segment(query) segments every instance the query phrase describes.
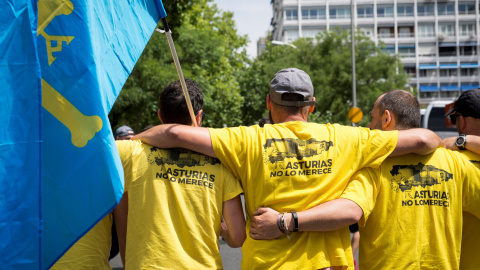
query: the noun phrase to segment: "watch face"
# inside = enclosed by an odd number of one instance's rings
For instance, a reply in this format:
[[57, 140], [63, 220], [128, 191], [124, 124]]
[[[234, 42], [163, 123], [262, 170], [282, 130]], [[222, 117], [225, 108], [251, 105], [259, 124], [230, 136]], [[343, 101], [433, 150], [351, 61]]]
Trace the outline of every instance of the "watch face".
[[465, 142], [465, 138], [462, 136], [461, 136], [457, 138], [455, 142], [456, 145], [459, 146], [463, 146]]

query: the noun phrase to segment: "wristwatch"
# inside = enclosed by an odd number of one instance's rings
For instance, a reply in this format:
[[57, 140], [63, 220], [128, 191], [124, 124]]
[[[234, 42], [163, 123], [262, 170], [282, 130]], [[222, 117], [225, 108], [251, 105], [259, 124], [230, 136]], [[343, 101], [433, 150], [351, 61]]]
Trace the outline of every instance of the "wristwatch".
[[455, 141], [455, 145], [461, 150], [465, 150], [466, 149], [465, 147], [466, 141], [467, 143], [466, 136], [468, 134], [463, 134], [459, 135]]

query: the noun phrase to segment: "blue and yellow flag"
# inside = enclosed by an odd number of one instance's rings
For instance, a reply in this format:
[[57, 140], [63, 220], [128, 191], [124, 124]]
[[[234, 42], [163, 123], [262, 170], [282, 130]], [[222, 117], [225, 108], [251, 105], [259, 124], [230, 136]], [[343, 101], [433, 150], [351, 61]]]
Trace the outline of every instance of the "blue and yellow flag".
[[47, 268], [53, 265], [69, 247], [115, 207], [123, 193], [123, 172], [108, 119], [108, 113], [161, 17], [166, 17], [161, 0], [132, 0], [128, 1], [108, 0], [5, 0], [0, 11], [0, 82], [6, 88], [7, 95], [0, 98], [0, 117], [3, 128], [0, 132], [0, 225], [0, 264], [6, 268]]

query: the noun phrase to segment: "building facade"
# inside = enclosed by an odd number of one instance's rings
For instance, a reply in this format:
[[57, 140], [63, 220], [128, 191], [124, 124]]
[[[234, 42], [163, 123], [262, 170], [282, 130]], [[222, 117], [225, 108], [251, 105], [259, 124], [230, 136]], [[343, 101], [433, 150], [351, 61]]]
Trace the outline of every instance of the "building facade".
[[[480, 41], [479, 23], [480, 19], [480, 9], [479, 0], [434, 1], [430, 0], [419, 1], [409, 0], [353, 0], [354, 26], [370, 38], [378, 45], [381, 40], [385, 45], [384, 51], [393, 54], [399, 55], [405, 70], [410, 76], [409, 85], [418, 88], [420, 102], [424, 104], [434, 100], [451, 100], [457, 97], [461, 91], [478, 88], [480, 83], [479, 70], [480, 57], [478, 45]], [[351, 29], [351, 0], [272, 0], [273, 13], [272, 24], [272, 39], [289, 43], [301, 37], [315, 37], [318, 33], [338, 27], [347, 29]]]

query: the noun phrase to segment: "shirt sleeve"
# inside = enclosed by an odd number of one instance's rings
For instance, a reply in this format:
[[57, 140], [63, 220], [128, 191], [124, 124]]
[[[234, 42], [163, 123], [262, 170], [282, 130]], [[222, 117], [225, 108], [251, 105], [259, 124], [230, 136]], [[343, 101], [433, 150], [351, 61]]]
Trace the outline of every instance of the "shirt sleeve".
[[240, 194], [244, 192], [241, 186], [239, 181], [235, 178], [231, 172], [226, 169], [224, 171], [224, 183], [223, 188], [224, 186], [223, 195], [223, 201], [227, 201], [234, 198]]
[[251, 127], [237, 127], [235, 128], [209, 129], [212, 141], [212, 145], [215, 153], [224, 166], [228, 168], [237, 178], [241, 178], [243, 168], [248, 165], [257, 153], [261, 153], [261, 151], [255, 151], [253, 143], [252, 137], [253, 131]]
[[[131, 178], [132, 164], [132, 150], [133, 144], [135, 144], [135, 141], [126, 140], [117, 140], [116, 143], [123, 168], [124, 172], [124, 179], [125, 181], [124, 192], [128, 192], [129, 181], [127, 180]], [[139, 142], [140, 141], [136, 141], [138, 144]]]
[[462, 160], [463, 164], [458, 164], [463, 167], [465, 172], [463, 190], [463, 211], [468, 212], [480, 219], [480, 170], [466, 158], [462, 157], [461, 162]]
[[358, 171], [353, 175], [348, 184], [346, 188], [340, 198], [348, 199], [358, 204], [363, 211], [362, 218], [358, 222], [359, 225], [363, 227], [367, 220], [375, 205], [376, 200], [378, 193], [379, 187], [377, 182], [378, 176], [376, 173], [376, 171], [370, 168], [365, 168]]
[[361, 152], [361, 157], [362, 161], [360, 165], [363, 167], [378, 168], [383, 161], [392, 153], [396, 146], [398, 139], [398, 131], [388, 131], [372, 130], [365, 128], [360, 128], [361, 138], [360, 146], [359, 148]]

